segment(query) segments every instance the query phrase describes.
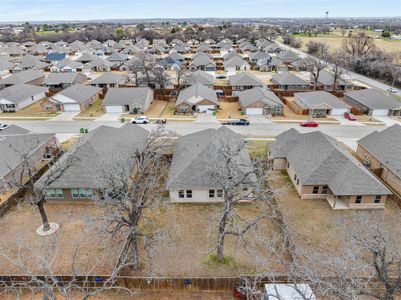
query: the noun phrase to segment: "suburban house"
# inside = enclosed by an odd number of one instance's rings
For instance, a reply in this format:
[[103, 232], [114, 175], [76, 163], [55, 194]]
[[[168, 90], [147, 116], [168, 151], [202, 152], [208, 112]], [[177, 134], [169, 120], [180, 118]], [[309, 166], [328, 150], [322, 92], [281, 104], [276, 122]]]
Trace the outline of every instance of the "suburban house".
[[39, 169], [43, 163], [54, 157], [59, 151], [60, 146], [54, 134], [2, 134], [0, 137], [0, 191], [13, 186], [19, 181], [22, 174], [28, 175], [27, 164], [23, 163], [27, 160], [32, 172], [34, 168]]
[[50, 67], [50, 71], [53, 72], [76, 72], [83, 69], [83, 65], [84, 64], [77, 61], [74, 61], [68, 58], [67, 58], [63, 60]]
[[43, 84], [45, 77], [44, 73], [42, 71], [30, 69], [31, 70], [27, 70], [16, 73], [8, 76], [0, 80], [0, 89], [14, 85], [19, 84], [28, 84], [35, 85], [39, 86]]
[[279, 115], [283, 115], [284, 111], [284, 105], [280, 99], [271, 91], [266, 88], [256, 87], [238, 93], [239, 99], [239, 103], [242, 110], [244, 112], [248, 115], [270, 115], [274, 116]]
[[269, 145], [269, 158], [272, 162], [274, 170], [286, 170], [297, 192], [302, 199], [320, 199], [325, 198], [333, 209], [365, 209], [384, 208], [386, 199], [391, 193], [372, 173], [333, 138], [319, 131], [310, 132], [302, 134], [294, 128], [276, 136], [276, 141]]
[[248, 72], [242, 72], [235, 75], [230, 76], [229, 79], [229, 85], [232, 86], [233, 94], [235, 97], [238, 93], [238, 91], [242, 91], [248, 89], [250, 89], [256, 87], [262, 87], [266, 85], [264, 83], [253, 74]]
[[47, 53], [44, 59], [44, 61], [45, 61], [52, 64], [56, 63], [60, 61], [61, 61], [67, 57], [67, 54], [63, 52], [52, 52], [54, 51]]
[[20, 72], [26, 70], [33, 69], [38, 70], [42, 70], [48, 67], [50, 65], [47, 63], [42, 61], [38, 58], [34, 56], [30, 55], [26, 55], [12, 61], [16, 64], [12, 67], [12, 72], [15, 73]]
[[90, 86], [86, 86], [78, 83], [71, 86], [48, 98], [42, 105], [42, 109], [45, 111], [55, 111], [76, 112], [83, 111], [94, 103], [99, 97], [101, 89], [96, 87]]
[[43, 85], [51, 89], [63, 89], [71, 86], [78, 83], [82, 83], [87, 79], [85, 75], [81, 73], [71, 72], [61, 72], [59, 73], [51, 73], [44, 81]]
[[193, 85], [197, 83], [210, 87], [213, 87], [214, 83], [214, 76], [204, 71], [203, 71], [197, 70], [199, 71], [192, 72], [187, 75], [184, 79], [184, 84], [187, 85]]
[[45, 93], [49, 90], [47, 88], [26, 84], [17, 84], [8, 87], [0, 91], [0, 112], [15, 112], [38, 101], [46, 97]]
[[343, 100], [347, 103], [355, 108], [360, 112], [367, 115], [372, 116], [401, 116], [401, 102], [396, 100], [394, 97], [386, 95], [384, 93], [374, 89], [362, 89], [364, 90], [351, 91], [344, 94]]
[[271, 57], [263, 59], [259, 59], [256, 63], [257, 68], [258, 66], [259, 71], [272, 72], [272, 71], [277, 72], [283, 72], [288, 71], [288, 67], [280, 60], [275, 56], [271, 56]]
[[128, 78], [124, 75], [118, 74], [117, 73], [107, 72], [98, 77], [90, 82], [90, 85], [95, 86], [102, 88], [112, 88], [117, 87], [126, 83], [127, 79]]
[[401, 125], [396, 124], [387, 128], [380, 132], [376, 131], [359, 140], [356, 153], [359, 159], [377, 175], [381, 177], [387, 184], [399, 194], [401, 195]]
[[210, 113], [216, 110], [218, 105], [218, 100], [217, 96], [216, 91], [203, 85], [199, 83], [197, 83], [180, 91], [176, 103], [176, 111], [183, 113], [190, 112], [205, 112]]
[[[167, 183], [167, 188], [172, 202], [218, 202], [223, 200], [223, 194], [222, 187], [213, 176], [213, 172], [216, 171], [216, 163], [221, 155], [222, 147], [239, 148], [243, 137], [224, 126], [217, 129], [208, 129], [180, 137], [175, 144], [174, 152]], [[247, 149], [242, 147], [236, 160], [238, 165], [236, 171], [238, 178], [245, 177], [251, 184], [252, 178], [246, 175], [251, 169], [251, 163]], [[244, 185], [244, 190], [250, 186]]]
[[97, 72], [110, 72], [112, 67], [113, 65], [114, 67], [114, 63], [111, 62], [106, 60], [99, 57], [97, 57], [85, 65], [84, 64], [84, 69], [88, 69]]
[[193, 71], [196, 70], [211, 71], [215, 71], [216, 69], [216, 64], [205, 54], [203, 55], [199, 55], [195, 58], [193, 60], [190, 64], [189, 67], [189, 69]]
[[0, 75], [1, 77], [8, 74], [14, 65], [15, 64], [9, 61], [9, 60], [5, 58], [0, 56]]
[[111, 113], [120, 113], [131, 112], [137, 114], [146, 112], [153, 100], [153, 90], [148, 87], [130, 87], [128, 88], [109, 88], [103, 101], [103, 107], [106, 112]]
[[287, 72], [282, 72], [274, 75], [273, 75], [271, 80], [274, 85], [278, 87], [274, 88], [281, 91], [305, 91], [309, 90], [309, 83], [297, 76], [291, 73]]
[[337, 115], [341, 116], [345, 113], [349, 113], [351, 108], [351, 107], [330, 93], [325, 91], [314, 91], [308, 92], [294, 93], [294, 100], [297, 105], [308, 115], [312, 117], [324, 117], [332, 115]]
[[287, 50], [287, 51], [277, 54], [277, 56], [282, 62], [286, 64], [290, 64], [301, 58], [297, 55], [297, 54], [290, 50]]
[[[355, 86], [352, 82], [346, 80], [339, 76], [336, 78], [336, 82], [334, 84], [334, 74], [325, 70], [321, 70], [323, 71], [320, 71], [319, 76], [317, 80], [317, 87], [322, 89], [326, 91], [344, 91], [353, 90]], [[312, 81], [313, 83], [314, 79], [311, 75], [311, 83]]]
[[[136, 125], [127, 124], [120, 128], [114, 128], [105, 126], [101, 126], [82, 137], [73, 148], [71, 151], [64, 154], [35, 184], [35, 188], [39, 190], [43, 190], [48, 201], [69, 201], [73, 202], [86, 201], [91, 201], [95, 197], [101, 197], [104, 190], [111, 185], [108, 179], [112, 172], [117, 172], [119, 174], [132, 172], [133, 158], [137, 150], [143, 149], [145, 145], [149, 132], [141, 127]], [[49, 184], [46, 184], [47, 178], [57, 170], [62, 170], [61, 175], [55, 180]]]
[[86, 52], [85, 52], [74, 61], [84, 64], [86, 64], [90, 62], [99, 58], [98, 56], [92, 53]]
[[250, 64], [240, 57], [238, 56], [234, 56], [234, 57], [230, 59], [225, 61], [223, 65], [224, 65], [224, 67], [225, 71], [230, 72], [241, 71], [250, 70], [251, 67]]

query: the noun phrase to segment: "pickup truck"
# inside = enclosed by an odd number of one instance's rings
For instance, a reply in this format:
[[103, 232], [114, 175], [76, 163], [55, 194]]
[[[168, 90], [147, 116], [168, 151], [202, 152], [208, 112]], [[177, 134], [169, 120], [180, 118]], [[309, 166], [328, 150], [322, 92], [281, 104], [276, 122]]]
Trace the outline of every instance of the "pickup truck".
[[223, 123], [223, 125], [239, 125], [246, 126], [250, 124], [248, 120], [244, 119], [239, 119], [237, 120], [230, 120]]

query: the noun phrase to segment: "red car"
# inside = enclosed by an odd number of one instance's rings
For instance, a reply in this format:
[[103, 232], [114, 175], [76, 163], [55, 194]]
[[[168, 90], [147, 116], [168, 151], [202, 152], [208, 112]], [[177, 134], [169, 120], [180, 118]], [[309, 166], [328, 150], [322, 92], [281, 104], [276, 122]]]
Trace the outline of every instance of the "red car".
[[354, 115], [353, 115], [349, 113], [344, 113], [344, 118], [345, 118], [351, 121], [355, 121], [357, 120]]
[[320, 124], [314, 121], [304, 121], [300, 123], [300, 126], [305, 127], [316, 127]]

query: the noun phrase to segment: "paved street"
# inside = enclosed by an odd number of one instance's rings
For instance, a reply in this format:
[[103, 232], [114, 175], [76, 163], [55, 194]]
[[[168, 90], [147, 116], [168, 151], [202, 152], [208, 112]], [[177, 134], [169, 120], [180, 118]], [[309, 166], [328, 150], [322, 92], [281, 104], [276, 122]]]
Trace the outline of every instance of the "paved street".
[[[296, 128], [302, 132], [306, 132], [310, 131], [319, 130], [336, 138], [360, 138], [370, 133], [375, 130], [382, 130], [386, 126], [364, 126], [344, 125], [322, 124], [317, 128], [302, 128], [298, 124], [282, 123], [267, 124], [261, 123], [252, 124], [248, 126], [231, 126], [230, 128], [236, 132], [253, 137], [274, 137], [283, 132], [291, 128]], [[36, 133], [79, 133], [80, 128], [86, 128], [92, 130], [101, 125], [120, 127], [122, 123], [115, 121], [55, 121], [51, 122], [45, 121], [9, 121], [8, 124], [16, 124], [29, 130]], [[165, 125], [167, 129], [172, 131], [180, 135], [184, 135], [209, 128], [219, 128], [220, 124], [213, 122], [170, 122]], [[154, 128], [157, 124], [148, 124], [143, 126], [150, 129]]]

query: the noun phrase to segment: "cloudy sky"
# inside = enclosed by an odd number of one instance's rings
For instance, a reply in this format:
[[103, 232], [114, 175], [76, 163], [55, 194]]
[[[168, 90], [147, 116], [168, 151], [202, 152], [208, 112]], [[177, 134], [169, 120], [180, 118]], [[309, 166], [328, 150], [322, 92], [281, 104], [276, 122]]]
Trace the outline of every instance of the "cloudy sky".
[[72, 20], [148, 18], [178, 18], [203, 17], [324, 17], [325, 11], [329, 11], [331, 17], [368, 17], [401, 16], [401, 0], [271, 0], [116, 0], [112, 1], [96, 0], [0, 0], [0, 21], [4, 22], [11, 21]]

